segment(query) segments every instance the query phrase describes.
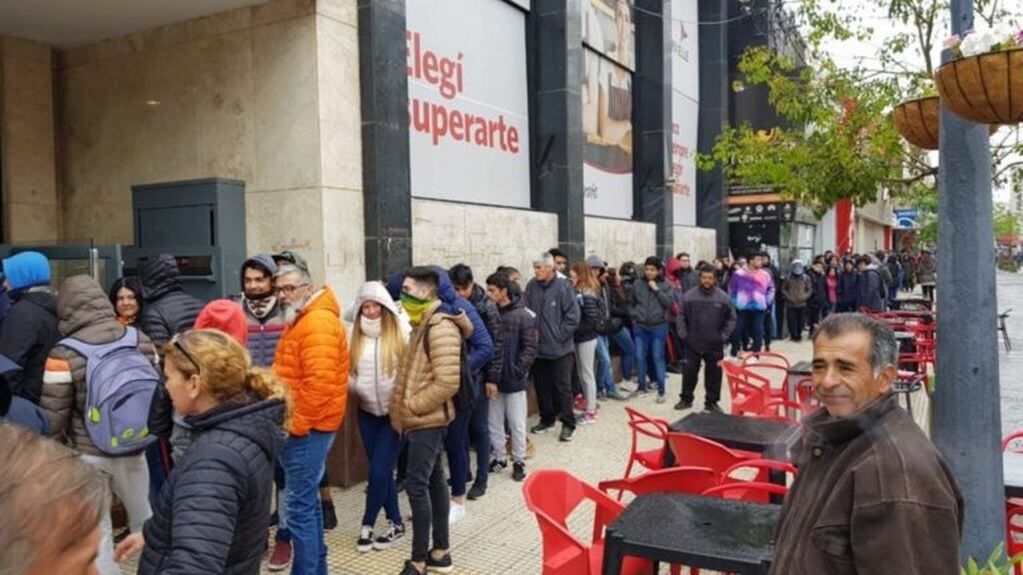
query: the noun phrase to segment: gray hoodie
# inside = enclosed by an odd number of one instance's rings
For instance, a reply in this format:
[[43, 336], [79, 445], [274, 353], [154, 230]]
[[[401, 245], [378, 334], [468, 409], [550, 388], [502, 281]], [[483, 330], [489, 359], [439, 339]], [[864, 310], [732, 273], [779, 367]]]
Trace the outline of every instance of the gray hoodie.
[[542, 359], [555, 359], [563, 357], [574, 351], [573, 335], [580, 323], [581, 313], [572, 288], [567, 279], [557, 277], [543, 283], [534, 278], [528, 282], [523, 298], [526, 306], [537, 315], [537, 324], [539, 335], [538, 357]]
[[651, 290], [646, 279], [639, 279], [634, 282], [632, 293], [632, 301], [631, 316], [635, 324], [647, 328], [656, 327], [667, 323], [667, 314], [672, 302], [671, 286], [662, 279], [657, 281], [658, 292]]

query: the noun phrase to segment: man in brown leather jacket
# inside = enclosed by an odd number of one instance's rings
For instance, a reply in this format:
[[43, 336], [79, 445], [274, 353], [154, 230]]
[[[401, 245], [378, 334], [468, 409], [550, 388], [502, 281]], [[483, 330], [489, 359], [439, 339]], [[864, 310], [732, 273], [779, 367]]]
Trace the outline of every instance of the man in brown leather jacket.
[[964, 504], [955, 478], [940, 454], [907, 412], [900, 408], [890, 388], [896, 375], [897, 345], [893, 332], [884, 324], [860, 314], [846, 313], [828, 316], [814, 337], [813, 386], [824, 407], [804, 420], [805, 431], [794, 452], [800, 472], [785, 500], [777, 534], [771, 574], [877, 574], [924, 575], [957, 574]]

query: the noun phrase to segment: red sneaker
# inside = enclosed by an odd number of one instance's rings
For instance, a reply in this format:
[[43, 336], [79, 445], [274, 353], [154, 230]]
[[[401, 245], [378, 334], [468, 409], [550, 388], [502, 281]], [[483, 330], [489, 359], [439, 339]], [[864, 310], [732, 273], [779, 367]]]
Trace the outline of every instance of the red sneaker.
[[290, 541], [276, 541], [268, 563], [268, 569], [271, 571], [281, 571], [289, 568], [292, 562], [292, 546]]

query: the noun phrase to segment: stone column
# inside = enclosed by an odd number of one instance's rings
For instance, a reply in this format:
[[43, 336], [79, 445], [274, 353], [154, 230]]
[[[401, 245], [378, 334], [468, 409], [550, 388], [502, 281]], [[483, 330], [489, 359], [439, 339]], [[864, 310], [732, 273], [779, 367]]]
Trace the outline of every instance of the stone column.
[[[728, 123], [729, 91], [728, 24], [700, 25], [699, 41], [700, 67], [699, 71], [700, 95], [698, 138], [698, 150], [700, 154], [711, 152], [717, 138]], [[697, 174], [697, 225], [716, 230], [717, 251], [719, 255], [727, 253], [729, 245], [729, 236], [726, 212], [727, 191], [722, 170], [718, 168], [709, 172], [700, 170]], [[699, 21], [704, 22], [715, 22], [727, 20], [728, 15], [728, 0], [699, 0]]]
[[[938, 229], [937, 323], [938, 327], [936, 389], [933, 398], [932, 436], [959, 481], [966, 507], [961, 554], [964, 559], [972, 556], [982, 563], [1005, 536], [1005, 502], [1001, 448], [1001, 415], [996, 323], [997, 310], [993, 240], [993, 207], [988, 126], [964, 121], [943, 106], [941, 112]], [[973, 27], [972, 4], [967, 0], [952, 0], [952, 34], [962, 34]], [[946, 51], [942, 59], [946, 61], [952, 56]]]
[[636, 69], [633, 79], [633, 132], [634, 144], [633, 167], [633, 185], [634, 219], [656, 225], [656, 253], [660, 258], [674, 254], [672, 196], [666, 181], [671, 172], [671, 139], [672, 109], [671, 62], [671, 20], [670, 3], [662, 0], [637, 0], [634, 14], [636, 30]]
[[583, 145], [581, 83], [583, 58], [581, 38], [582, 0], [534, 0], [528, 19], [528, 59], [531, 90], [531, 151], [533, 167], [532, 208], [558, 214], [558, 243], [572, 262], [584, 257], [584, 218], [582, 150]]
[[406, 24], [404, 0], [362, 0], [358, 7], [362, 129], [363, 191], [365, 230], [366, 277], [377, 278], [412, 265], [411, 223], [411, 196], [405, 37]]
[[54, 116], [51, 48], [45, 44], [8, 37], [0, 37], [0, 147], [0, 188], [2, 192], [2, 242], [55, 242], [58, 238], [58, 208], [54, 135]]

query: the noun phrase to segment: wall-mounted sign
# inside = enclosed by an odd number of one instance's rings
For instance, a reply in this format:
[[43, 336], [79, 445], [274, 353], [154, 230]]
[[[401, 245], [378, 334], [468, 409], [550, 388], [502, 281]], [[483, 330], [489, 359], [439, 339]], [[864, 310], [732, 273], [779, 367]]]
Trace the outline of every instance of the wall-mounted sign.
[[672, 106], [672, 166], [673, 220], [676, 225], [696, 225], [696, 168], [695, 159], [697, 148], [699, 105], [698, 12], [697, 0], [671, 0]]
[[892, 209], [899, 229], [912, 229], [916, 227], [916, 223], [919, 216], [919, 210], [916, 208], [908, 208], [904, 209]]
[[777, 188], [772, 185], [736, 185], [728, 187], [728, 196], [737, 196], [763, 194], [768, 194], [777, 193]]
[[605, 57], [630, 70], [635, 70], [635, 26], [633, 18], [633, 0], [584, 0], [584, 9], [582, 27], [582, 42]]
[[791, 222], [795, 221], [796, 207], [795, 202], [787, 202], [783, 203], [758, 203], [732, 206], [728, 208], [727, 220], [729, 224], [749, 224], [769, 222]]
[[529, 144], [525, 33], [525, 14], [518, 8], [501, 0], [406, 0], [406, 43], [409, 102], [411, 187], [413, 196], [455, 201], [524, 207], [530, 207]]
[[623, 219], [631, 219], [633, 210], [632, 76], [630, 72], [591, 50], [585, 48], [582, 94], [584, 145], [583, 152], [584, 214]]

